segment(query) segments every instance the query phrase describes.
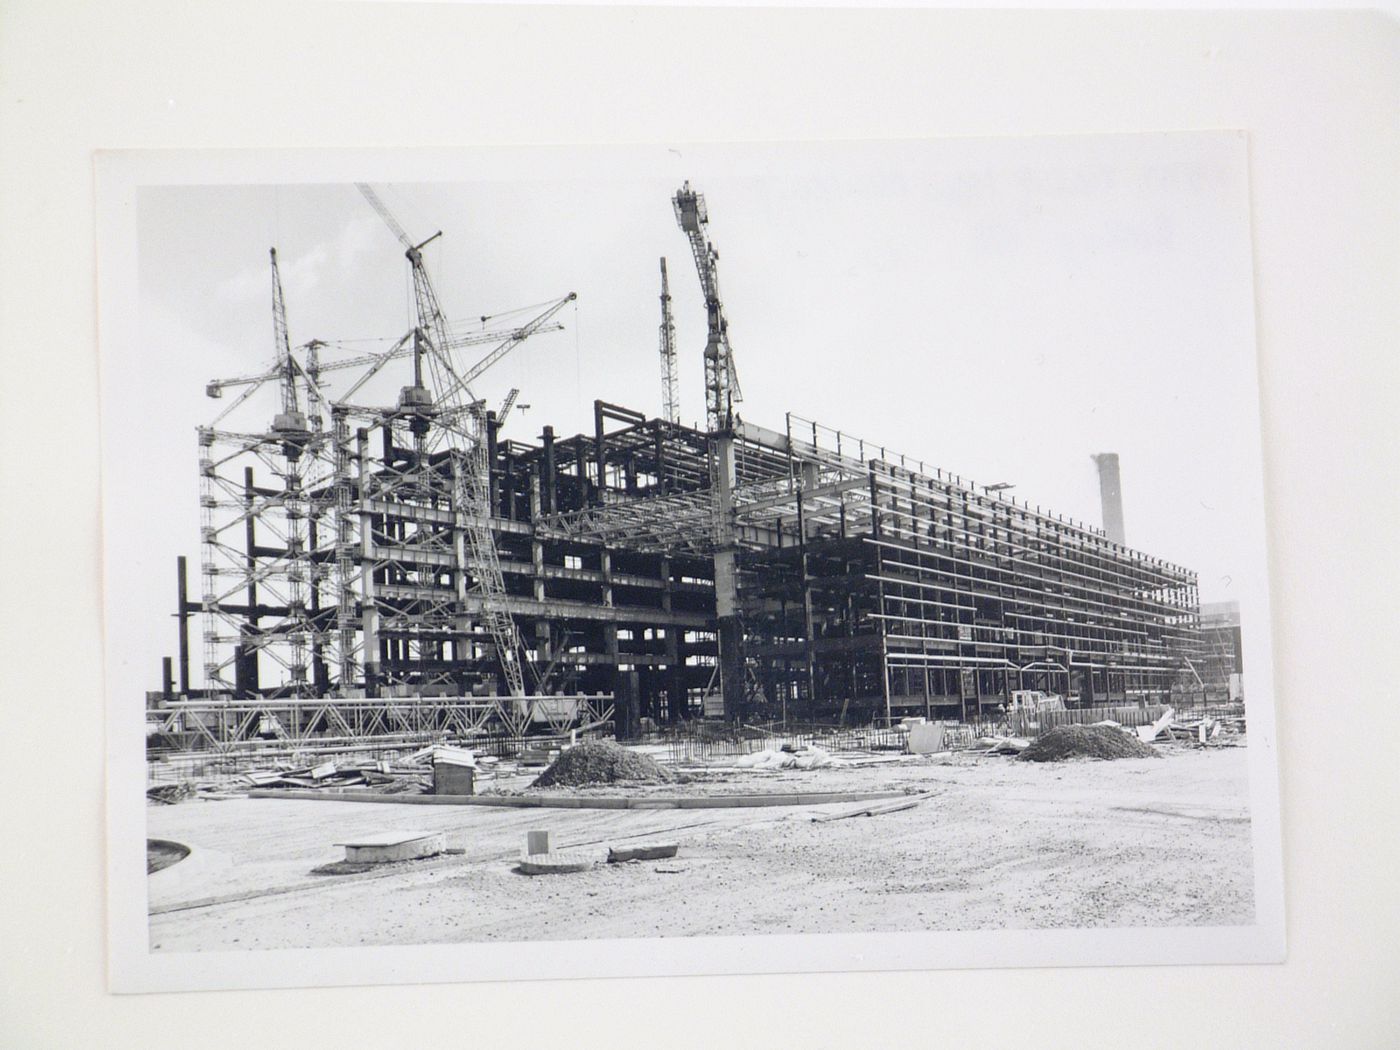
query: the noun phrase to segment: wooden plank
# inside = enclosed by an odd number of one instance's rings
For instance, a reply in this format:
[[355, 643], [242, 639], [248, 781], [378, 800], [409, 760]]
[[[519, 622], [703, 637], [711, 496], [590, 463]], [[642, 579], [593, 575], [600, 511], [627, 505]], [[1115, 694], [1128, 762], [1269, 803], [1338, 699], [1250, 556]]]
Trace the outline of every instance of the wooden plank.
[[896, 812], [913, 808], [932, 797], [938, 792], [926, 792], [915, 796], [910, 796], [900, 801], [862, 807], [833, 814], [823, 814], [812, 817], [813, 822], [826, 822], [862, 816], [873, 816]]

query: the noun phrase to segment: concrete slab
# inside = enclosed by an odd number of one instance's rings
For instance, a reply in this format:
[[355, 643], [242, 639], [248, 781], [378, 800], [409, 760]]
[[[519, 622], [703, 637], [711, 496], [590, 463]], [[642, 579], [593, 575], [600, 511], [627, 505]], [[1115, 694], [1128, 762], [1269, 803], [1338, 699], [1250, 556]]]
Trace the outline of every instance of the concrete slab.
[[391, 831], [359, 836], [352, 841], [333, 843], [345, 847], [347, 863], [387, 863], [433, 856], [443, 852], [446, 847], [446, 835], [442, 832], [404, 831]]
[[944, 723], [940, 722], [926, 723], [914, 724], [909, 727], [908, 744], [909, 751], [914, 754], [931, 754], [944, 750]]
[[678, 851], [678, 843], [673, 842], [621, 847], [610, 847], [608, 853], [608, 863], [622, 863], [634, 860], [644, 860], [663, 859], [675, 857]]
[[520, 871], [528, 875], [562, 874], [583, 872], [599, 864], [605, 858], [599, 850], [574, 849], [554, 851], [549, 853], [523, 855], [518, 866]]

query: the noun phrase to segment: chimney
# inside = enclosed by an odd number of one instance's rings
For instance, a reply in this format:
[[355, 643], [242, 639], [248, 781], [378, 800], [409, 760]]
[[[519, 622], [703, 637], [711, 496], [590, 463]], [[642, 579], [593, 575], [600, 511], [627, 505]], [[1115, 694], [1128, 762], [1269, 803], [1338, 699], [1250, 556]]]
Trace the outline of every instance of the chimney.
[[1119, 466], [1119, 459], [1117, 453], [1099, 453], [1092, 457], [1098, 469], [1101, 499], [1103, 528], [1109, 539], [1120, 545], [1126, 545], [1125, 536]]

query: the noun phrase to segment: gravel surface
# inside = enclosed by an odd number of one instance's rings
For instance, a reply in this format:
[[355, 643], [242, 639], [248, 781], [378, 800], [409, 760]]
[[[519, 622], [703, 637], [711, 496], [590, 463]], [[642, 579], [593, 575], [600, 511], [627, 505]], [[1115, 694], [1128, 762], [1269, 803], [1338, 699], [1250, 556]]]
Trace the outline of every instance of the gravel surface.
[[[700, 935], [1239, 925], [1254, 921], [1246, 748], [1196, 750], [1162, 747], [1162, 758], [1046, 764], [962, 755], [864, 769], [816, 770], [802, 774], [803, 788], [875, 789], [889, 785], [939, 793], [916, 808], [879, 816], [814, 824], [813, 815], [850, 809], [845, 805], [690, 811], [535, 810], [252, 799], [153, 807], [147, 811], [151, 835], [189, 843], [196, 852], [174, 872], [203, 859], [200, 874], [163, 889], [151, 878], [151, 947], [167, 951]], [[324, 878], [309, 870], [336, 859], [346, 834], [391, 829], [441, 830], [465, 855], [425, 859], [398, 871]], [[677, 857], [664, 861], [601, 865], [579, 874], [533, 879], [514, 873], [528, 830], [549, 829], [557, 849], [667, 841], [681, 844]]]

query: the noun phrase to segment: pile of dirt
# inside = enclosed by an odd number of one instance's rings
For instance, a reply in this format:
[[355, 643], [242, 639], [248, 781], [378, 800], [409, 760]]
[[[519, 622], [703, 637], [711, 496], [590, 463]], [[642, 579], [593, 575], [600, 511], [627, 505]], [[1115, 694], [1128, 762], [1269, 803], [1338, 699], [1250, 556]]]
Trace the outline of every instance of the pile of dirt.
[[1079, 725], [1062, 725], [1049, 730], [1018, 755], [1018, 759], [1039, 762], [1063, 761], [1075, 758], [1092, 758], [1108, 760], [1124, 758], [1157, 757], [1157, 753], [1153, 748], [1121, 729], [1113, 726]]
[[531, 787], [576, 787], [623, 782], [642, 783], [660, 783], [673, 781], [674, 775], [648, 756], [632, 752], [612, 742], [604, 741], [589, 741], [577, 745], [567, 750], [532, 783]]
[[189, 847], [179, 843], [157, 839], [147, 839], [147, 871], [148, 875], [164, 869], [186, 858], [190, 852]]

